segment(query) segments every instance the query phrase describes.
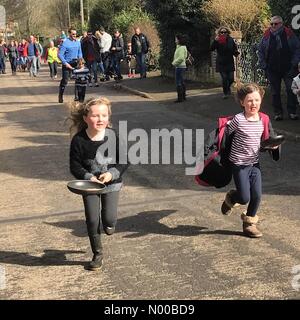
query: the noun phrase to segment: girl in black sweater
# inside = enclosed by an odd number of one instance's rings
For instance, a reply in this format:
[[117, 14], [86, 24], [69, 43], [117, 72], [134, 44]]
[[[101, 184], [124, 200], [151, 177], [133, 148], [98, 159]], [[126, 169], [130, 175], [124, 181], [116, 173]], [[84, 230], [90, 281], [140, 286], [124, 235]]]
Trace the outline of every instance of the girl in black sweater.
[[104, 183], [106, 186], [105, 192], [100, 195], [88, 195], [83, 197], [88, 235], [90, 240], [91, 247], [93, 254], [93, 258], [87, 267], [88, 270], [97, 270], [101, 268], [103, 258], [100, 232], [101, 218], [104, 231], [108, 236], [114, 233], [117, 220], [117, 211], [119, 192], [122, 186], [122, 176], [128, 166], [126, 149], [120, 146], [118, 136], [111, 126], [110, 120], [111, 116], [111, 104], [108, 99], [101, 97], [96, 99], [92, 99], [83, 104], [79, 103], [74, 103], [71, 107], [71, 119], [73, 123], [70, 130], [75, 129], [76, 133], [72, 139], [70, 149], [70, 170], [76, 179], [83, 180], [90, 180], [96, 182]]

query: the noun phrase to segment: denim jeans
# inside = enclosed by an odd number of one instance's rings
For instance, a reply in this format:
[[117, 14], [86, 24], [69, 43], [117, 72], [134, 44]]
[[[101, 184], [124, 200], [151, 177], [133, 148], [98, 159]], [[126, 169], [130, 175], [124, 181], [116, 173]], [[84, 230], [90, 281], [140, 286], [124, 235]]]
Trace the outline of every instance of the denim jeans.
[[136, 53], [136, 60], [140, 74], [141, 77], [146, 77], [146, 72], [147, 68], [146, 63], [146, 54], [142, 53], [138, 53], [137, 55]]
[[52, 63], [48, 63], [50, 71], [50, 77], [52, 78], [57, 75], [57, 62], [55, 61]]
[[105, 71], [103, 62], [99, 62], [98, 64], [97, 62], [97, 72], [99, 70], [101, 75], [105, 74]]
[[93, 75], [94, 82], [96, 83], [98, 82], [97, 69], [97, 62], [96, 60], [94, 61], [88, 61], [87, 63], [87, 67], [90, 71], [91, 76]]
[[5, 63], [5, 58], [0, 58], [0, 72], [3, 73], [4, 73], [6, 68]]
[[112, 55], [111, 59], [112, 67], [117, 76], [119, 76], [120, 78], [121, 74], [120, 63], [120, 58], [118, 56], [114, 55]]
[[248, 203], [247, 212], [247, 216], [255, 216], [258, 210], [259, 205], [261, 200], [262, 190], [262, 185], [261, 172], [258, 164], [252, 166], [252, 165], [247, 166], [243, 165], [233, 165], [233, 176], [237, 191], [232, 196], [232, 202], [237, 203], [244, 205]]
[[176, 68], [175, 71], [175, 78], [177, 88], [179, 86], [184, 86], [184, 84], [186, 68]]
[[35, 56], [29, 56], [28, 59], [29, 67], [29, 71], [30, 75], [36, 75], [37, 73], [37, 57]]

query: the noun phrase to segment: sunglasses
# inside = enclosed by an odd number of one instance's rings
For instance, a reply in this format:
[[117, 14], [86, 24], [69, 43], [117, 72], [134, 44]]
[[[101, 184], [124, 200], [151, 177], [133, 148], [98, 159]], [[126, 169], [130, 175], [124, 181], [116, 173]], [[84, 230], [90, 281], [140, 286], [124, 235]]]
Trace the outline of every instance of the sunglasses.
[[78, 34], [76, 33], [71, 33], [72, 36], [76, 36]]
[[276, 22], [278, 23], [270, 23], [271, 26], [275, 26], [281, 23]]
[[227, 34], [227, 31], [221, 31], [220, 34]]

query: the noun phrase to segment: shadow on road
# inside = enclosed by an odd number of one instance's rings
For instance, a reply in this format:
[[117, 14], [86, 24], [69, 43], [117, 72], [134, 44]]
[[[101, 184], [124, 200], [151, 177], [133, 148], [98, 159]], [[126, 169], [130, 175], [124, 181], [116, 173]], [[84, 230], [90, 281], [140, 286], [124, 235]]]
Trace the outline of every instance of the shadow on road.
[[65, 266], [83, 265], [87, 264], [83, 261], [75, 261], [67, 260], [66, 254], [81, 254], [85, 253], [84, 251], [62, 250], [44, 250], [43, 256], [39, 257], [33, 256], [28, 253], [4, 251], [0, 251], [0, 262], [6, 264], [10, 264], [26, 266]]
[[[175, 227], [170, 227], [158, 221], [176, 212], [176, 210], [162, 210], [160, 211], [149, 211], [141, 212], [133, 216], [125, 217], [119, 219], [116, 228], [116, 233], [131, 233], [123, 236], [126, 238], [136, 238], [146, 236], [149, 234], [154, 234], [189, 237], [196, 236], [201, 234], [203, 230], [208, 228], [203, 227], [187, 225], [178, 225]], [[79, 237], [84, 237], [88, 235], [85, 228], [85, 222], [82, 220], [73, 220], [71, 221], [66, 221], [51, 223], [45, 222], [45, 224], [61, 228], [72, 229], [72, 235]]]

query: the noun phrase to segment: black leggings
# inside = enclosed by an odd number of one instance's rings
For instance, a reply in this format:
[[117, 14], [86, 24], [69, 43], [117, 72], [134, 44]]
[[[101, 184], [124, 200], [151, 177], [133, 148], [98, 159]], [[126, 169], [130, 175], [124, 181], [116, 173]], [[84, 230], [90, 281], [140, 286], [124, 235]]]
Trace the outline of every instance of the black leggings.
[[[101, 221], [102, 221], [103, 227], [115, 227], [117, 222], [117, 211], [119, 195], [119, 191], [114, 191], [116, 192], [111, 192], [106, 194], [98, 195], [93, 195], [83, 196], [83, 200], [84, 204], [86, 220], [88, 235], [91, 236], [96, 235], [101, 233], [100, 231]], [[101, 213], [100, 210], [100, 200], [101, 202]], [[100, 221], [100, 216], [102, 217]]]

